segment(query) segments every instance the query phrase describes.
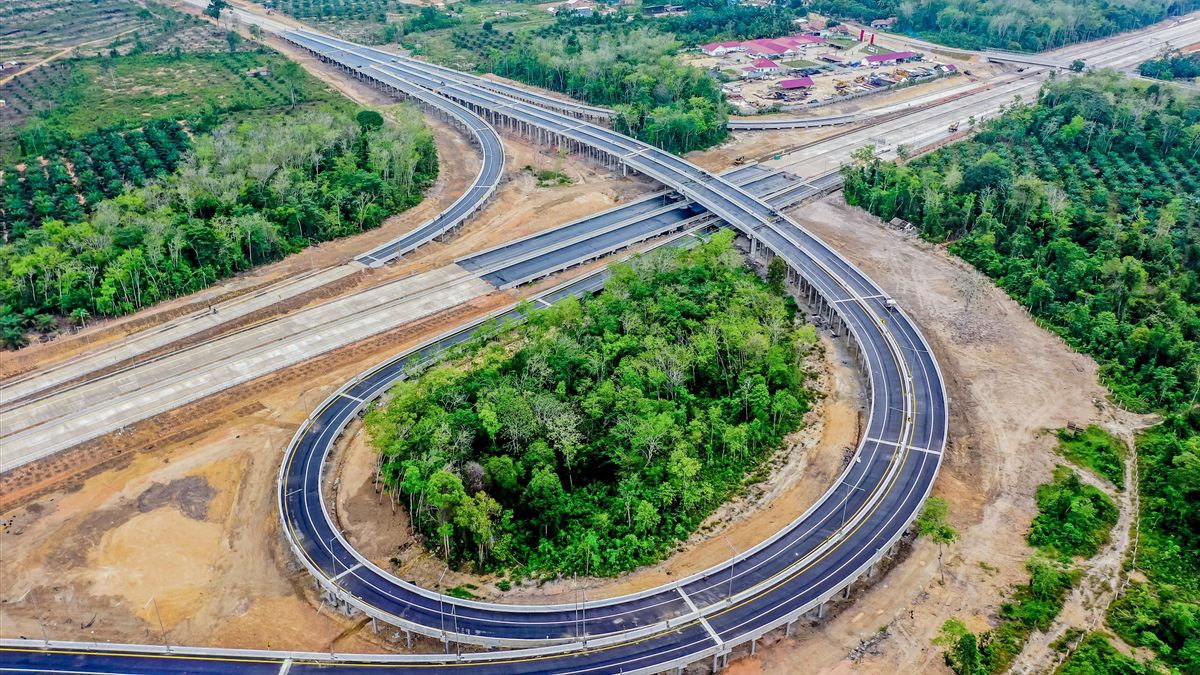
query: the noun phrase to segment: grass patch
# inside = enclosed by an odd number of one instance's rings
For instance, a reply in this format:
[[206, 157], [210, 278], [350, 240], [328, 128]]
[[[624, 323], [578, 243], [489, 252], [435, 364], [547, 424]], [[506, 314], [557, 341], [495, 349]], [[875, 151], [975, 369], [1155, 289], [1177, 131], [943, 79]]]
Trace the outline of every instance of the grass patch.
[[1038, 487], [1036, 497], [1039, 513], [1034, 519], [1028, 537], [1029, 543], [1049, 554], [1055, 553], [1067, 558], [1075, 556], [1092, 557], [1108, 540], [1110, 531], [1118, 519], [1118, 510], [1106, 494], [1094, 487], [1082, 483], [1078, 475], [1067, 466], [1056, 466], [1053, 482]]
[[523, 169], [533, 174], [537, 181], [538, 187], [549, 187], [563, 185], [570, 185], [574, 183], [573, 179], [568, 175], [560, 170], [542, 169], [535, 170], [532, 166], [526, 165]]
[[1159, 671], [1118, 651], [1103, 634], [1091, 633], [1056, 671], [1057, 675], [1148, 675]]
[[468, 587], [475, 588], [470, 584], [466, 584], [468, 585], [452, 587], [446, 591], [446, 595], [460, 599], [470, 600], [479, 599]]
[[802, 68], [807, 68], [820, 67], [821, 64], [811, 61], [800, 59], [786, 61], [781, 64], [787, 67], [799, 69]]
[[1078, 465], [1089, 469], [1110, 482], [1119, 490], [1123, 491], [1125, 487], [1124, 467], [1126, 448], [1123, 442], [1096, 425], [1090, 425], [1085, 430], [1074, 432], [1065, 429], [1058, 432], [1059, 445], [1058, 450], [1060, 454]]

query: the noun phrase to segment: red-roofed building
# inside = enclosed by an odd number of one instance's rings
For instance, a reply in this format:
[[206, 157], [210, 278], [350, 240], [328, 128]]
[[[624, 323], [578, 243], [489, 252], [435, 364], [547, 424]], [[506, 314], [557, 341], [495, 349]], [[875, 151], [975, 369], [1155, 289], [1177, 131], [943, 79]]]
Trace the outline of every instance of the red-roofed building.
[[779, 81], [778, 87], [783, 90], [790, 90], [810, 88], [814, 86], [813, 80], [809, 77], [805, 76], [800, 78], [786, 79]]
[[905, 52], [898, 52], [872, 55], [866, 57], [865, 62], [872, 65], [884, 65], [896, 63], [901, 63], [914, 60], [918, 60], [922, 57], [919, 53], [907, 51]]
[[700, 46], [701, 51], [712, 56], [722, 56], [728, 53], [736, 51], [744, 51], [741, 41], [724, 41], [705, 44]]
[[794, 47], [803, 48], [811, 45], [822, 44], [826, 42], [824, 38], [810, 35], [794, 35], [781, 38], [777, 38], [775, 41]]
[[776, 74], [780, 72], [781, 68], [777, 63], [769, 59], [764, 58], [760, 58], [755, 60], [750, 64], [756, 74]]
[[773, 58], [796, 54], [798, 49], [778, 41], [770, 39], [758, 39], [743, 43], [747, 52]]

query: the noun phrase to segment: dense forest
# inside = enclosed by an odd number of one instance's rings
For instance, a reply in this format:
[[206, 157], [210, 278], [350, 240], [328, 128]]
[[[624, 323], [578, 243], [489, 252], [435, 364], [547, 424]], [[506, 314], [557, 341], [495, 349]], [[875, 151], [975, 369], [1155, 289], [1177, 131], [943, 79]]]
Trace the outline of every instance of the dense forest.
[[416, 115], [400, 115], [400, 123], [380, 126], [377, 114], [364, 116], [365, 125], [346, 113], [314, 111], [223, 125], [196, 139], [173, 173], [154, 178], [139, 188], [128, 187], [115, 197], [97, 202], [89, 217], [68, 221], [49, 219], [0, 248], [0, 301], [3, 305], [3, 338], [9, 346], [21, 346], [24, 330], [41, 315], [69, 316], [81, 322], [90, 316], [125, 314], [167, 298], [196, 291], [222, 278], [301, 249], [309, 244], [375, 228], [387, 215], [414, 205], [438, 172], [434, 138]]
[[1179, 50], [1168, 46], [1154, 59], [1139, 64], [1138, 72], [1143, 76], [1163, 80], [1192, 79], [1200, 77], [1200, 52], [1183, 53]]
[[812, 0], [809, 6], [815, 11], [841, 18], [865, 21], [893, 16], [899, 18], [894, 30], [919, 36], [941, 44], [968, 49], [996, 48], [1039, 51], [1099, 38], [1134, 29], [1189, 12], [1197, 7], [1195, 0], [1174, 0], [1167, 2], [1100, 0], [1062, 0], [1050, 3], [1042, 3], [1029, 0]]
[[[1167, 421], [1141, 434], [1137, 444], [1141, 497], [1141, 543], [1134, 564], [1148, 581], [1135, 583], [1110, 609], [1109, 623], [1130, 644], [1152, 648], [1163, 661], [1188, 673], [1200, 671], [1200, 432], [1200, 266], [1200, 100], [1167, 86], [1122, 79], [1112, 74], [1093, 74], [1046, 84], [1036, 105], [1015, 105], [982, 128], [972, 141], [951, 145], [907, 164], [873, 161], [845, 169], [847, 200], [886, 219], [898, 216], [917, 225], [925, 238], [950, 242], [950, 249], [991, 277], [1049, 328], [1100, 363], [1102, 377], [1117, 401], [1137, 411], [1160, 411]], [[1111, 472], [1112, 459], [1094, 462], [1098, 470]], [[1093, 641], [1090, 655], [1103, 650]], [[1075, 448], [1065, 454], [1094, 453]]]
[[811, 400], [800, 361], [816, 342], [812, 327], [795, 327], [796, 307], [779, 284], [767, 285], [746, 268], [727, 231], [692, 250], [671, 249], [648, 254], [616, 267], [601, 295], [567, 300], [532, 314], [526, 323], [477, 343], [450, 363], [395, 387], [387, 404], [368, 413], [367, 424], [373, 444], [380, 450], [385, 484], [408, 506], [414, 525], [433, 549], [456, 565], [469, 561], [482, 570], [512, 569], [518, 574], [616, 574], [662, 558], [718, 505], [739, 491], [801, 420]]

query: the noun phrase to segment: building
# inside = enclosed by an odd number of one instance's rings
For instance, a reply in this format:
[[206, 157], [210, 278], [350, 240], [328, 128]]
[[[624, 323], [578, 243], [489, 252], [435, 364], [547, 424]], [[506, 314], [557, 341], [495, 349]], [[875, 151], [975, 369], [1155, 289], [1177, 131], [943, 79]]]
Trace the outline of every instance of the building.
[[750, 66], [755, 74], [762, 75], [770, 75], [780, 73], [781, 67], [775, 62], [766, 58], [754, 59]]
[[722, 42], [715, 42], [706, 44], [700, 46], [700, 50], [711, 56], [722, 56], [728, 53], [740, 51], [745, 51], [745, 48], [740, 41], [726, 41]]
[[879, 54], [867, 56], [864, 61], [867, 64], [872, 66], [897, 64], [921, 59], [921, 54], [914, 52], [908, 51], [906, 52], [899, 52]]
[[892, 16], [884, 19], [879, 19], [873, 20], [870, 24], [871, 29], [882, 29], [889, 30], [893, 28], [897, 21], [897, 17]]
[[814, 82], [810, 77], [804, 76], [805, 77], [785, 79], [778, 82], [778, 88], [782, 90], [794, 90], [810, 88], [814, 86]]

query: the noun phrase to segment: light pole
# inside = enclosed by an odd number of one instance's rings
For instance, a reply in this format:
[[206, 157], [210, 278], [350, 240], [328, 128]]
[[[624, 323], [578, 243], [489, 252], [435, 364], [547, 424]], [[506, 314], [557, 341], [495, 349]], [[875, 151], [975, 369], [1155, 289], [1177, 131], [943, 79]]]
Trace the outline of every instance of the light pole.
[[151, 596], [150, 600], [145, 604], [143, 610], [147, 606], [153, 604], [157, 620], [159, 624], [163, 642], [167, 651], [170, 652], [170, 646], [162, 619], [161, 618], [161, 614], [158, 607], [155, 596]]
[[[43, 639], [46, 647], [49, 647], [48, 633], [46, 627], [39, 604], [35, 596], [31, 598], [38, 620], [39, 625], [43, 634]], [[21, 603], [26, 597], [31, 597], [33, 588], [32, 587], [15, 602]]]
[[[334, 658], [334, 642], [336, 638], [337, 624], [331, 622], [332, 627], [334, 631], [334, 635], [331, 637], [329, 645], [330, 649], [329, 649], [331, 660]], [[324, 605], [324, 600], [321, 600], [317, 610], [317, 614], [320, 615]]]
[[[843, 501], [841, 528], [844, 527], [846, 520], [846, 512], [850, 496], [854, 492], [849, 492]], [[860, 490], [866, 492], [865, 488], [846, 483], [846, 485], [854, 490]]]
[[444, 647], [444, 652], [448, 654], [448, 644], [444, 622], [444, 606], [443, 597], [441, 590], [442, 581], [448, 570], [448, 564], [441, 574], [437, 583], [437, 587], [439, 603], [439, 616], [441, 624], [441, 630]]
[[733, 553], [733, 558], [730, 563], [730, 575], [727, 593], [727, 603], [732, 603], [732, 594], [734, 575], [734, 569], [738, 553], [738, 552], [726, 536], [722, 538]]

